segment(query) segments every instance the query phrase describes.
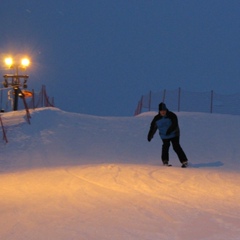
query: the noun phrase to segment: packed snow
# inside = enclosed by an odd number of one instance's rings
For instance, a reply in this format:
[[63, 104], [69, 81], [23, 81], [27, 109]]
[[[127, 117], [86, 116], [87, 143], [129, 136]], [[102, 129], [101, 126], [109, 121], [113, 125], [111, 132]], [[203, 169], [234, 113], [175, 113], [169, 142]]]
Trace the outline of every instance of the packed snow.
[[181, 144], [191, 164], [189, 168], [183, 169], [172, 148], [170, 152], [170, 162], [173, 167], [164, 167], [161, 163], [161, 141], [157, 133], [151, 143], [146, 140], [151, 120], [157, 112], [144, 113], [134, 117], [102, 117], [65, 112], [56, 108], [42, 108], [31, 111], [31, 124], [27, 124], [25, 111], [0, 113], [6, 133], [8, 144], [3, 139], [0, 145], [0, 240], [44, 240], [48, 239], [55, 240], [160, 240], [236, 240], [240, 238], [240, 146], [240, 116], [216, 114], [177, 112], [181, 131]]

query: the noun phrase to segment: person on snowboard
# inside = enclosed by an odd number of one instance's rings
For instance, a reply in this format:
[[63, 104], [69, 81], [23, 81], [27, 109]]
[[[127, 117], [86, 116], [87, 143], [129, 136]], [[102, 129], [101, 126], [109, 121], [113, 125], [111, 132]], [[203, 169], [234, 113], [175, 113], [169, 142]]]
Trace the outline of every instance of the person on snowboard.
[[151, 123], [147, 138], [149, 142], [151, 141], [153, 137], [157, 130], [158, 129], [159, 130], [159, 134], [161, 138], [163, 143], [162, 148], [162, 154], [161, 158], [164, 166], [171, 166], [169, 163], [169, 149], [171, 142], [173, 148], [177, 155], [181, 163], [183, 168], [186, 168], [188, 165], [188, 160], [179, 142], [180, 138], [180, 131], [176, 114], [168, 110], [165, 104], [166, 103], [161, 102], [159, 105], [159, 112], [153, 119]]

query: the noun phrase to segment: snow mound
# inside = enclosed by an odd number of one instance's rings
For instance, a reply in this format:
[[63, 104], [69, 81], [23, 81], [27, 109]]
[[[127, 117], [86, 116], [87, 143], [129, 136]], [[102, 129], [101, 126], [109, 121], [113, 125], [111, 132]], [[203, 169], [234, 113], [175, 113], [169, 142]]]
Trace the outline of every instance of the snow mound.
[[0, 239], [81, 239], [85, 240], [114, 239], [146, 240], [165, 239], [173, 240], [212, 239], [239, 239], [240, 202], [239, 169], [240, 150], [238, 146], [240, 139], [240, 116], [199, 113], [177, 113], [181, 130], [181, 144], [191, 163], [190, 169], [182, 169], [175, 153], [171, 150], [170, 157], [173, 167], [169, 168], [161, 166], [161, 141], [157, 133], [151, 143], [147, 142], [148, 129], [155, 112], [144, 113], [135, 117], [101, 117], [65, 112], [55, 108], [44, 108], [31, 111], [31, 125], [25, 121], [25, 111], [1, 113], [9, 144], [1, 143], [0, 168], [0, 222], [1, 226]]

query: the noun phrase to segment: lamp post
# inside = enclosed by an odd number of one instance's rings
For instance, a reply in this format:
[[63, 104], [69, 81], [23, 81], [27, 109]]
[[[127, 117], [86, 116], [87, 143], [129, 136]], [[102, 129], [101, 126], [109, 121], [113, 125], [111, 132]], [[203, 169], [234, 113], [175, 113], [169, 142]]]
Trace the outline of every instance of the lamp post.
[[19, 70], [21, 69], [24, 70], [28, 67], [30, 63], [29, 59], [25, 58], [21, 59], [20, 64], [16, 64], [11, 57], [9, 57], [5, 59], [5, 64], [11, 69], [13, 69], [14, 73], [12, 74], [7, 74], [3, 75], [4, 79], [3, 84], [3, 86], [7, 88], [7, 87], [12, 86], [13, 90], [14, 101], [13, 106], [13, 110], [16, 111], [18, 110], [18, 97], [23, 95], [22, 94], [20, 87], [27, 88], [27, 81], [29, 77], [28, 75], [23, 75], [19, 74]]

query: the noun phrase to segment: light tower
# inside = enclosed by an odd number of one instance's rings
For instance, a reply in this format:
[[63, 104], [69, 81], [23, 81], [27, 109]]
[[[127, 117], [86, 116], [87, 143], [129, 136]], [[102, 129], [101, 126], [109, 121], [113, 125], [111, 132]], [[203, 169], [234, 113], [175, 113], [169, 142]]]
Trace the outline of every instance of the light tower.
[[20, 87], [25, 88], [27, 88], [27, 81], [29, 77], [30, 76], [26, 75], [19, 74], [20, 69], [21, 70], [26, 70], [26, 69], [30, 64], [30, 60], [27, 58], [23, 58], [19, 61], [21, 62], [14, 62], [14, 60], [10, 57], [8, 57], [4, 60], [9, 69], [13, 69], [13, 74], [7, 74], [3, 75], [4, 79], [3, 84], [3, 86], [7, 88], [7, 87], [12, 86], [13, 90], [14, 101], [13, 104], [13, 109], [14, 111], [18, 110], [18, 97], [23, 94], [22, 93]]

